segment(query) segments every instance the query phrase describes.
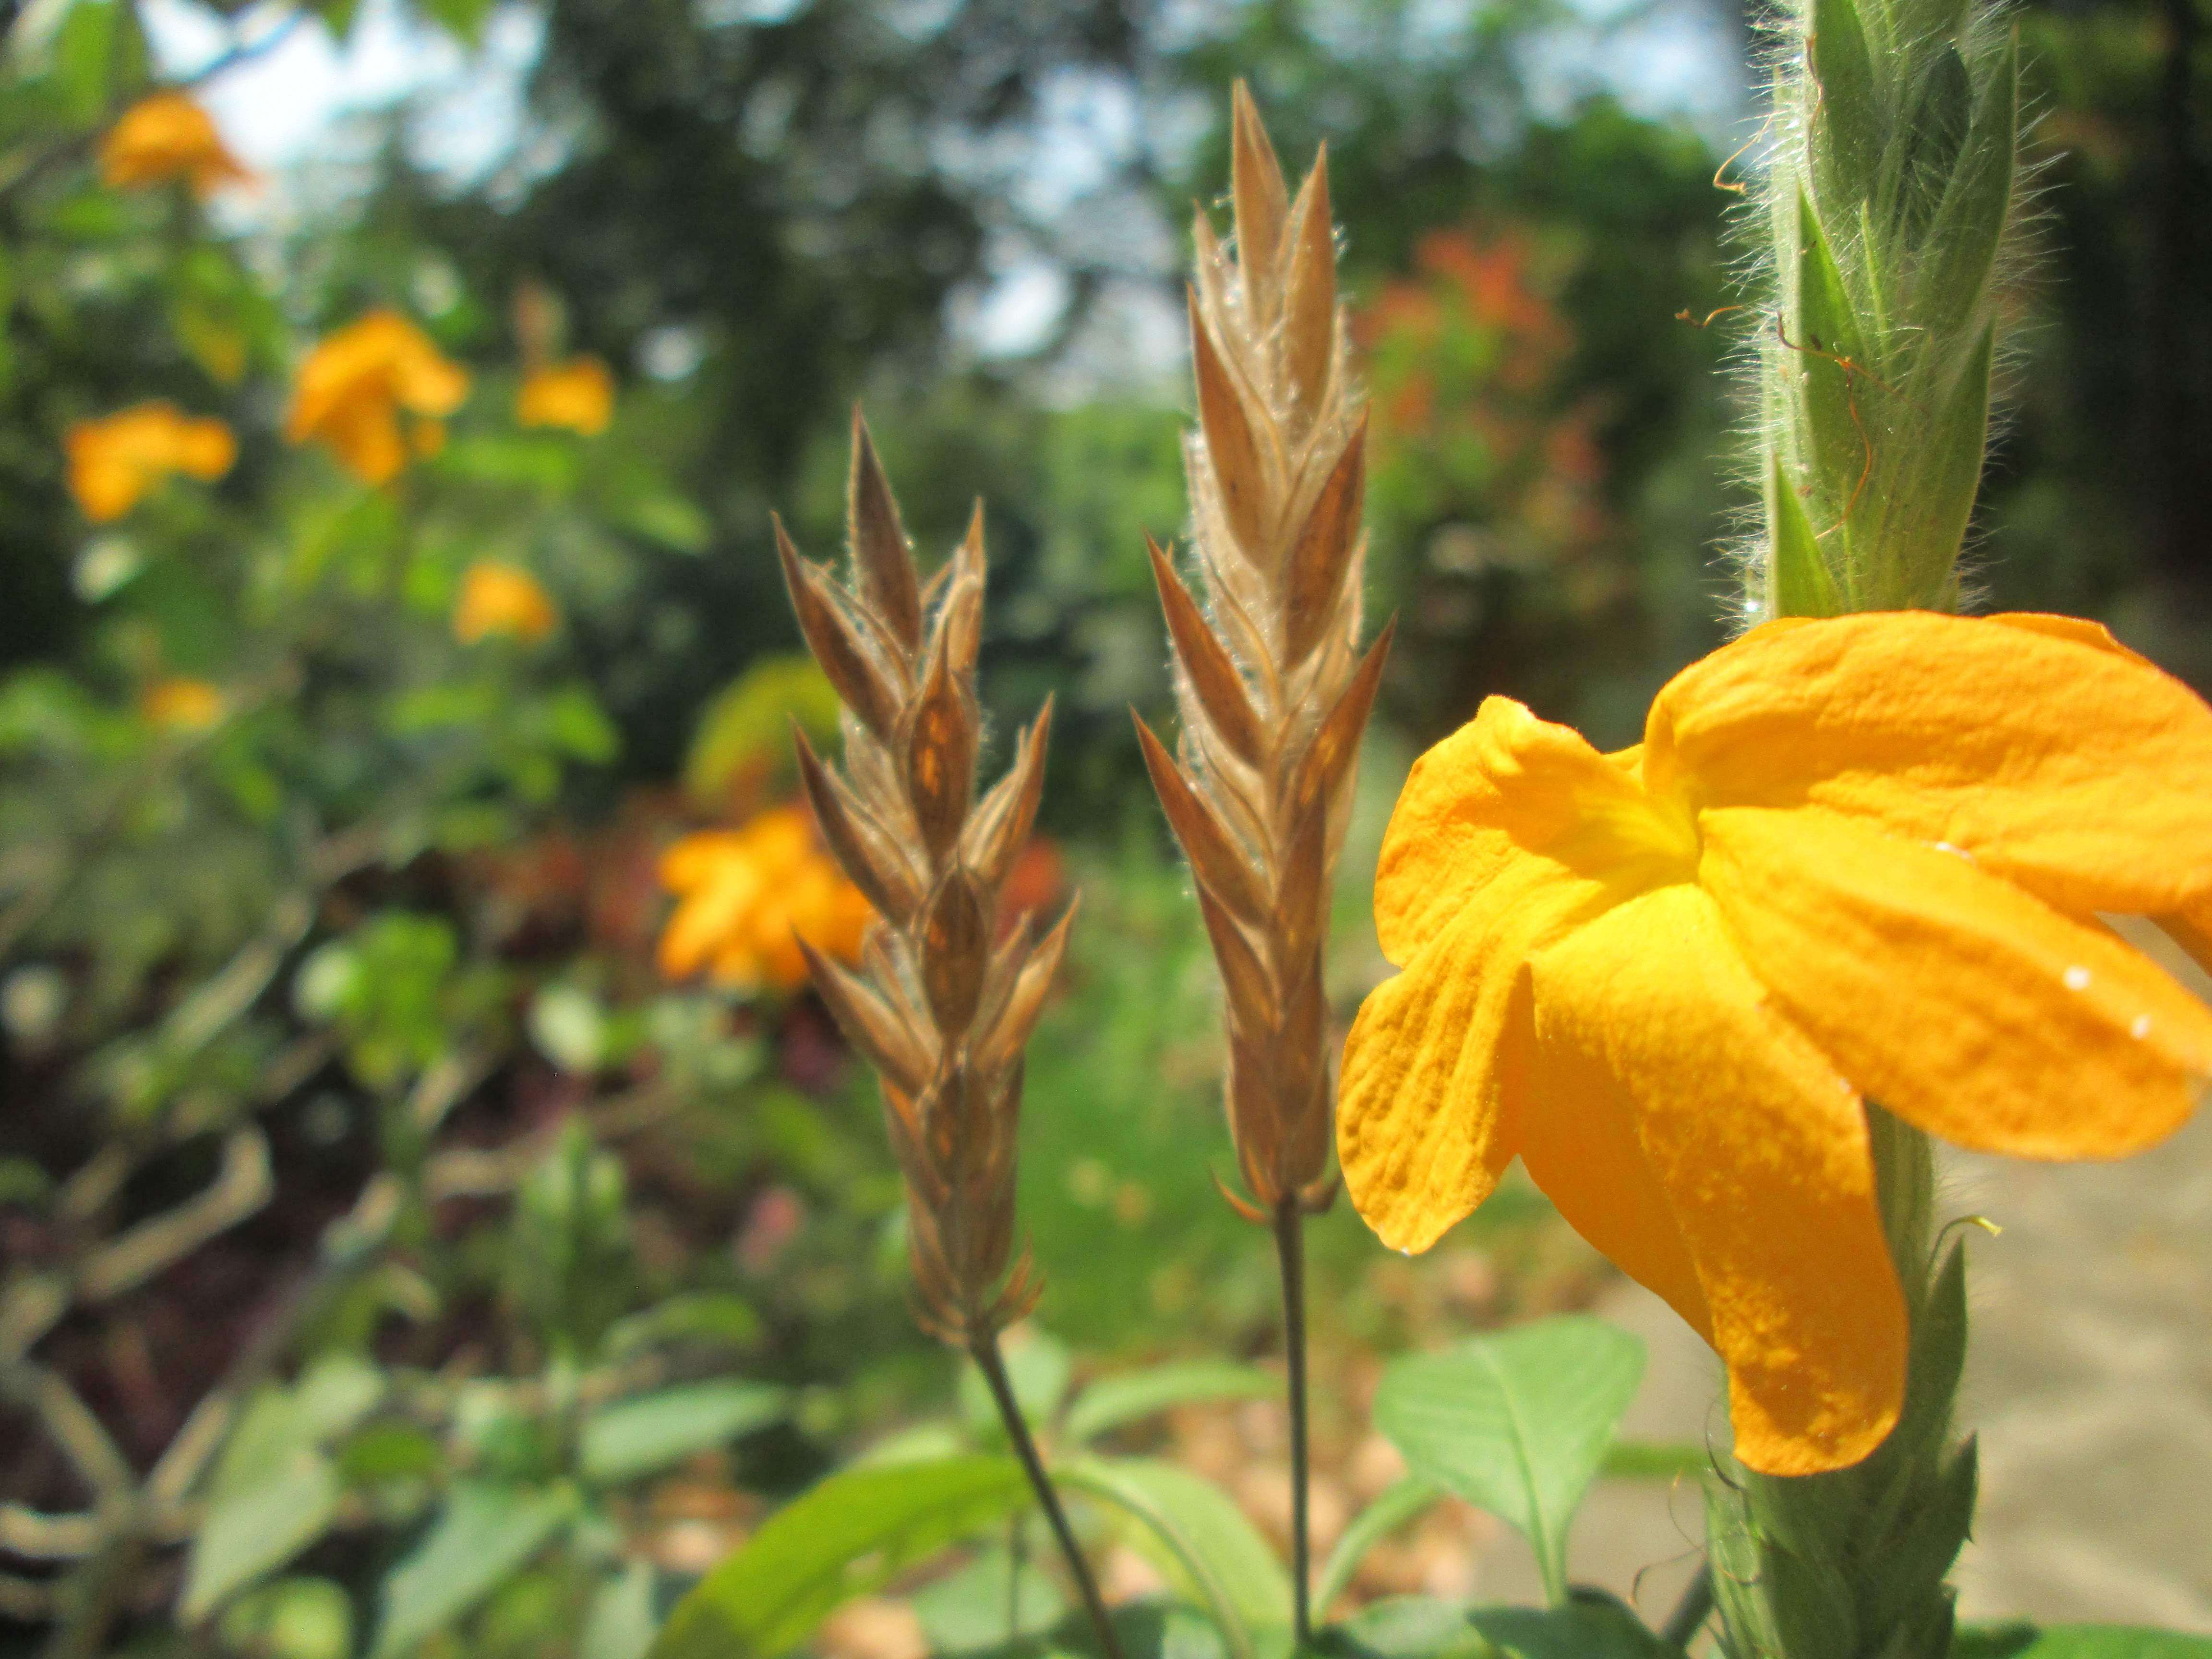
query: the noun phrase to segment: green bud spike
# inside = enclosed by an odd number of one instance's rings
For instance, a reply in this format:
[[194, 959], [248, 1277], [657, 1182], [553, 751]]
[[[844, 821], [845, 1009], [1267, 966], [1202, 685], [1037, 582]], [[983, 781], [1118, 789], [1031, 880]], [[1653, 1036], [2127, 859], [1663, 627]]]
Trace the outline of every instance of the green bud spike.
[[[1775, 143], [1760, 190], [1773, 307], [1759, 345], [1758, 406], [1766, 532], [1750, 571], [1747, 607], [1754, 620], [1770, 616], [1955, 605], [1959, 562], [1986, 446], [1995, 312], [2006, 243], [2019, 218], [2017, 52], [1987, 0], [1805, 0], [1776, 68]], [[1809, 578], [1794, 511], [1809, 532], [1822, 580]]]

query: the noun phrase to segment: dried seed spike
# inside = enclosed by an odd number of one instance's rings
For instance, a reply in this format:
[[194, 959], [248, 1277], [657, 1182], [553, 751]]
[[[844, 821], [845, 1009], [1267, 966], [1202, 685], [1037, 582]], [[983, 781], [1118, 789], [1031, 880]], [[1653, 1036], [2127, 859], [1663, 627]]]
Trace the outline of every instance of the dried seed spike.
[[1023, 964], [994, 1027], [976, 1048], [975, 1063], [978, 1071], [987, 1077], [1018, 1060], [1036, 1023], [1058, 971], [1080, 899], [1069, 904], [1057, 925], [1040, 940]]
[[852, 423], [852, 457], [848, 493], [848, 532], [863, 592], [885, 628], [911, 656], [920, 647], [921, 613], [916, 576], [898, 510], [858, 404], [854, 405]]
[[1016, 759], [1005, 777], [993, 787], [972, 815], [963, 835], [962, 860], [986, 885], [994, 889], [1004, 881], [1030, 830], [1041, 801], [1047, 748], [1054, 700], [1048, 695], [1036, 720], [1020, 738]]
[[801, 785], [820, 831], [840, 866], [878, 911], [902, 925], [920, 902], [921, 890], [907, 858], [892, 840], [847, 793], [817, 757], [796, 719], [793, 720], [793, 733]]
[[983, 592], [981, 581], [965, 574], [956, 574], [939, 615], [933, 648], [939, 650], [950, 663], [951, 674], [957, 679], [969, 679], [975, 672], [980, 646]]
[[1202, 884], [1196, 890], [1201, 913], [1222, 977], [1231, 1019], [1237, 1028], [1255, 1035], [1273, 1030], [1277, 1020], [1276, 999], [1266, 970], [1242, 927]]
[[1282, 366], [1296, 413], [1307, 426], [1323, 405], [1334, 352], [1336, 315], [1335, 246], [1324, 143], [1294, 204], [1282, 333]]
[[816, 990], [844, 1035], [889, 1082], [908, 1093], [923, 1088], [934, 1068], [934, 1059], [921, 1034], [913, 1030], [858, 977], [819, 953], [803, 936], [793, 935], [810, 969]]
[[1268, 1225], [1273, 1219], [1268, 1212], [1238, 1194], [1224, 1181], [1218, 1171], [1209, 1168], [1209, 1174], [1220, 1195], [1241, 1218], [1255, 1224]]
[[1363, 410], [1341, 453], [1324, 483], [1294, 543], [1286, 572], [1284, 622], [1286, 669], [1301, 663], [1339, 617], [1338, 599], [1357, 541], [1364, 494], [1366, 412]]
[[1278, 1043], [1271, 1034], [1260, 1036], [1230, 1030], [1230, 1055], [1225, 1090], [1226, 1108], [1241, 1174], [1254, 1199], [1271, 1210], [1282, 1194], [1276, 1176], [1284, 1125], [1283, 1096], [1277, 1073]]
[[1240, 77], [1232, 89], [1232, 185], [1238, 257], [1248, 307], [1255, 320], [1267, 320], [1268, 293], [1288, 209], [1283, 172], [1246, 83]]
[[1200, 705], [1226, 748], [1249, 765], [1260, 766], [1264, 754], [1262, 736], [1241, 674], [1158, 544], [1148, 534], [1146, 544], [1175, 652]]
[[1141, 747], [1156, 792], [1200, 882], [1212, 891], [1231, 914], [1255, 927], [1265, 927], [1267, 906], [1261, 879], [1219, 823], [1212, 811], [1140, 717], [1135, 723]]
[[1257, 565], [1267, 560], [1266, 528], [1267, 487], [1258, 438], [1239, 390], [1214, 343], [1194, 289], [1188, 293], [1188, 308], [1203, 447], [1211, 465], [1224, 518], [1245, 556]]
[[968, 811], [972, 789], [977, 735], [945, 649], [933, 652], [925, 681], [912, 712], [907, 742], [907, 788], [916, 821], [933, 866], [940, 869], [957, 842]]
[[955, 867], [940, 883], [924, 914], [921, 939], [924, 989], [947, 1054], [968, 1032], [980, 1000], [991, 946], [991, 920], [984, 896], [967, 872]]
[[1348, 774], [1376, 695], [1395, 631], [1395, 616], [1386, 624], [1360, 662], [1342, 694], [1321, 724], [1299, 764], [1291, 793], [1292, 811], [1301, 814], [1317, 806], [1326, 806]]
[[796, 617], [811, 652], [843, 702], [877, 736], [888, 739], [896, 726], [900, 698], [823, 572], [798, 554], [779, 518], [771, 515], [777, 551]]
[[1284, 983], [1304, 963], [1315, 958], [1320, 945], [1328, 881], [1327, 856], [1328, 804], [1324, 799], [1308, 806], [1291, 830], [1278, 879], [1274, 921], [1269, 938], [1277, 957], [1273, 966]]

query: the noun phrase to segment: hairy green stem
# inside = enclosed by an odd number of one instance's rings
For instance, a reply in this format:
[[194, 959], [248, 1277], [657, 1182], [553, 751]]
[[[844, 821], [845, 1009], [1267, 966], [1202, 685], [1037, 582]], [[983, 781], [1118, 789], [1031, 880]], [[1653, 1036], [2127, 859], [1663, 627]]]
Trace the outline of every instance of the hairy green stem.
[[1122, 1652], [1094, 1577], [1073, 1534], [1056, 1491], [1046, 1470], [1007, 1376], [995, 1331], [975, 1338], [969, 1349], [987, 1382], [1012, 1447], [1046, 1515], [1098, 1638], [1105, 1659], [1123, 1659]]
[[1285, 1328], [1291, 1469], [1291, 1548], [1295, 1639], [1301, 1648], [1311, 1640], [1309, 1501], [1309, 1466], [1307, 1355], [1302, 1202], [1294, 1192], [1278, 1202], [1272, 1222], [1281, 1273]]

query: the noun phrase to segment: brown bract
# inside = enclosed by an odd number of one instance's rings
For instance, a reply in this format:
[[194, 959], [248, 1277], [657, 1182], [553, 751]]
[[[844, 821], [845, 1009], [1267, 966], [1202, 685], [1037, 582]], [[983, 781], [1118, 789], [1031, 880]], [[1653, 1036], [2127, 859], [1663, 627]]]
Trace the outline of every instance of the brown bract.
[[843, 772], [833, 771], [796, 732], [801, 781], [828, 847], [879, 914], [853, 970], [805, 949], [818, 991], [848, 1037], [879, 1073], [890, 1138], [908, 1189], [911, 1253], [924, 1325], [950, 1342], [970, 1347], [1026, 1313], [1041, 1287], [1026, 1258], [1013, 1252], [1015, 1159], [1024, 1051], [1063, 952], [1073, 908], [1040, 939], [1027, 916], [994, 948], [994, 925], [1002, 887], [1034, 820], [1041, 794], [1050, 704], [1018, 740], [1012, 768], [979, 803], [975, 787], [982, 726], [974, 686], [986, 568], [980, 507], [955, 555], [926, 587], [919, 580], [890, 487], [856, 411], [848, 516], [855, 580], [848, 586], [799, 556], [779, 523], [775, 531], [788, 587], [807, 642], [845, 704]]
[[1244, 1182], [1262, 1211], [1291, 1200], [1323, 1206], [1334, 1092], [1322, 990], [1322, 927], [1349, 807], [1354, 758], [1388, 650], [1389, 629], [1360, 655], [1365, 412], [1348, 375], [1345, 329], [1336, 299], [1334, 237], [1323, 151], [1293, 200], [1248, 92], [1239, 84], [1234, 100], [1234, 245], [1224, 249], [1202, 211], [1195, 225], [1197, 278], [1188, 297], [1200, 426], [1185, 441], [1202, 606], [1157, 545], [1151, 551], [1176, 660], [1183, 741], [1176, 758], [1139, 722], [1145, 756], [1168, 817], [1193, 866], [1205, 920], [1226, 988], [1231, 1057], [1227, 1109]]

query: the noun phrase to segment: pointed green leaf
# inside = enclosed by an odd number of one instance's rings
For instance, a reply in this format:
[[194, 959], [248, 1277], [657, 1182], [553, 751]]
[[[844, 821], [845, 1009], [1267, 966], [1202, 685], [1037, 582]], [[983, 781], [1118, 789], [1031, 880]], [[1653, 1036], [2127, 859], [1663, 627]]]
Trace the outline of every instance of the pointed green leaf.
[[780, 1419], [788, 1410], [787, 1391], [770, 1384], [724, 1381], [684, 1385], [627, 1399], [599, 1409], [585, 1420], [580, 1435], [578, 1469], [585, 1480], [595, 1485], [617, 1484], [639, 1478]]
[[1930, 228], [1917, 281], [1915, 302], [1933, 341], [1947, 341], [1974, 313], [1990, 283], [2004, 230], [2011, 216], [2018, 143], [2018, 61], [2016, 40], [2008, 40], [2005, 49], [1984, 71], [1966, 139]]
[[1009, 1457], [969, 1456], [931, 1462], [866, 1466], [832, 1474], [779, 1512], [678, 1602], [651, 1650], [650, 1659], [771, 1659], [801, 1644], [834, 1609], [1026, 1507], [1031, 1494], [1020, 1466]]
[[456, 1483], [435, 1522], [384, 1581], [381, 1616], [371, 1659], [402, 1655], [462, 1616], [545, 1545], [575, 1511], [574, 1495], [566, 1488], [463, 1481]]
[[1803, 441], [1812, 464], [1820, 519], [1845, 523], [1856, 514], [1872, 459], [1871, 443], [1881, 416], [1872, 401], [1881, 395], [1869, 370], [1862, 331], [1832, 251], [1808, 198], [1799, 194], [1796, 319], [1796, 337], [1784, 342], [1800, 380]]
[[608, 1576], [593, 1595], [578, 1650], [578, 1659], [642, 1659], [651, 1644], [657, 1626], [653, 1605], [654, 1569], [650, 1561], [633, 1560], [619, 1573]]
[[2212, 1638], [2144, 1627], [2111, 1626], [2063, 1626], [2038, 1629], [2027, 1624], [1960, 1628], [1952, 1650], [1952, 1659], [2212, 1659]]
[[259, 1471], [258, 1478], [217, 1493], [194, 1538], [179, 1615], [189, 1625], [204, 1619], [234, 1593], [280, 1567], [320, 1537], [333, 1520], [342, 1491], [338, 1476], [329, 1458], [310, 1447], [295, 1447], [279, 1464]]
[[1111, 1430], [1180, 1405], [1205, 1401], [1271, 1397], [1282, 1390], [1282, 1380], [1268, 1371], [1224, 1361], [1202, 1360], [1152, 1367], [1146, 1370], [1101, 1379], [1085, 1389], [1069, 1407], [1064, 1431], [1070, 1439], [1086, 1442]]
[[1129, 1542], [1220, 1615], [1225, 1613], [1223, 1632], [1233, 1653], [1249, 1653], [1257, 1638], [1286, 1634], [1291, 1620], [1291, 1582], [1274, 1553], [1237, 1504], [1214, 1484], [1176, 1465], [1152, 1460], [1088, 1457], [1066, 1464], [1058, 1475], [1069, 1487], [1106, 1500], [1142, 1519], [1145, 1528], [1130, 1531]]
[[1375, 1545], [1418, 1516], [1444, 1495], [1442, 1487], [1421, 1476], [1409, 1474], [1401, 1477], [1377, 1496], [1345, 1528], [1326, 1563], [1313, 1595], [1312, 1605], [1317, 1617], [1325, 1617], [1331, 1604], [1351, 1583], [1365, 1555]]
[[1867, 191], [1876, 174], [1881, 146], [1883, 112], [1875, 62], [1856, 0], [1812, 0], [1808, 62], [1817, 88], [1818, 104], [1813, 115], [1814, 143], [1823, 162], [1820, 185], [1832, 208], [1847, 210], [1850, 202]]
[[1844, 607], [1822, 557], [1813, 528], [1778, 454], [1771, 457], [1768, 489], [1771, 568], [1770, 587], [1772, 614], [1778, 617], [1832, 617], [1841, 613]]
[[1400, 1359], [1387, 1370], [1375, 1401], [1374, 1423], [1406, 1458], [1409, 1469], [1511, 1522], [1530, 1540], [1553, 1604], [1566, 1597], [1565, 1540], [1572, 1515], [1599, 1468], [1619, 1419], [1634, 1395], [1645, 1361], [1639, 1340], [1595, 1318], [1569, 1315], [1478, 1339], [1452, 1352]]

